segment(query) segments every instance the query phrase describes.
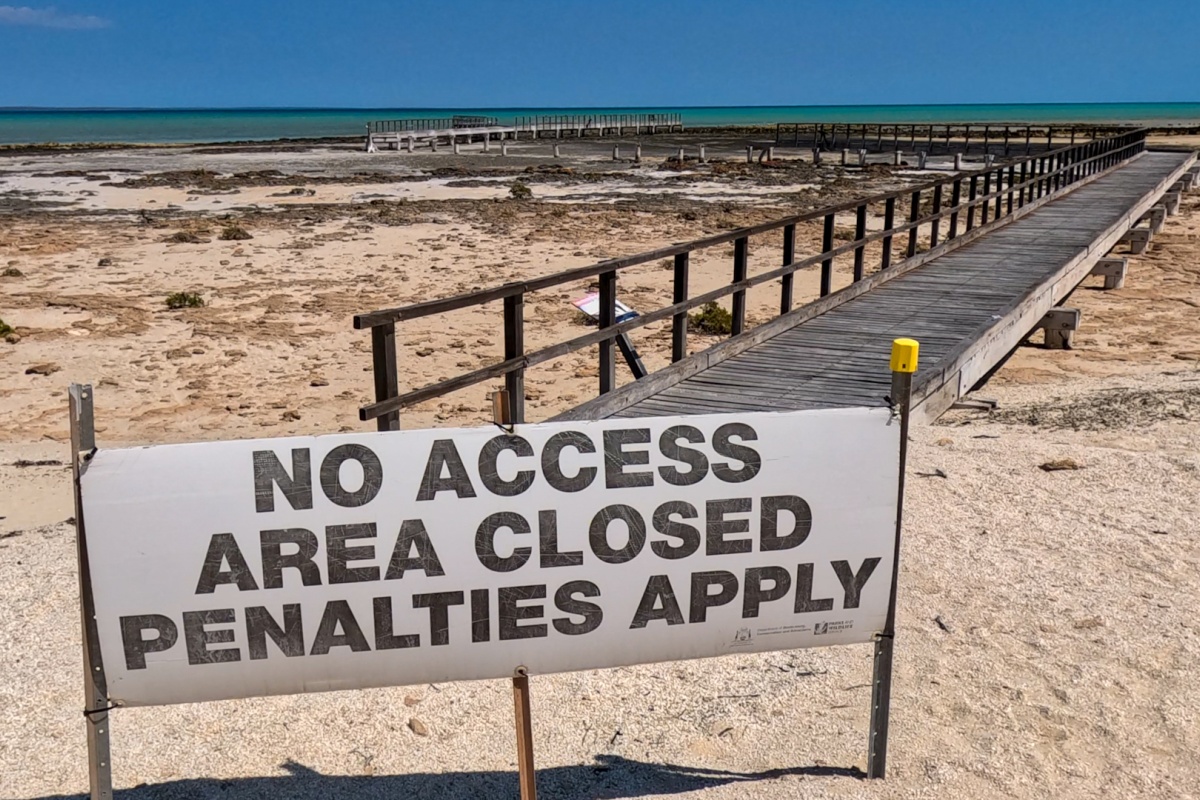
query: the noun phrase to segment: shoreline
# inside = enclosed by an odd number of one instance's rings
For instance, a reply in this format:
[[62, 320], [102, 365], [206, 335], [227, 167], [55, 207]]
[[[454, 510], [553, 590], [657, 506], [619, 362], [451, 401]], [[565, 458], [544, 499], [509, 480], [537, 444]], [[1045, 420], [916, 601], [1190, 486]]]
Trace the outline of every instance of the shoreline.
[[[117, 140], [16, 142], [0, 142], [0, 157], [109, 150], [176, 149], [230, 147], [247, 150], [277, 147], [311, 147], [362, 146], [365, 141], [365, 134], [346, 134], [333, 136], [289, 136], [258, 138], [144, 141]], [[1077, 121], [940, 121], [808, 122], [797, 123], [803, 125], [822, 124], [832, 126], [882, 125], [903, 128], [912, 126], [993, 127], [1051, 127], [1065, 131], [1078, 130], [1114, 131], [1145, 127], [1152, 136], [1200, 136], [1200, 119], [1187, 122], [1147, 125], [1139, 121], [1119, 120], [1081, 122]], [[654, 140], [672, 136], [739, 135], [774, 136], [777, 124], [794, 124], [786, 121], [760, 124], [702, 125], [686, 126], [681, 133], [645, 134], [641, 136], [587, 137], [592, 141], [629, 141], [635, 139]], [[578, 140], [565, 138], [564, 143]]]

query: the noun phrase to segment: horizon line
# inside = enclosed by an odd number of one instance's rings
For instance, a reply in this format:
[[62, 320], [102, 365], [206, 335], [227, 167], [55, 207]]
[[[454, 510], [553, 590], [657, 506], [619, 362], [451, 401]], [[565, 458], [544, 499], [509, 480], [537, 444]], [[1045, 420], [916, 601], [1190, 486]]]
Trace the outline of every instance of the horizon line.
[[691, 110], [721, 109], [794, 108], [925, 108], [1023, 106], [1027, 107], [1064, 106], [1095, 106], [1118, 105], [1129, 106], [1152, 105], [1200, 105], [1200, 100], [1174, 100], [1140, 101], [1003, 102], [967, 103], [853, 103], [831, 104], [763, 104], [741, 105], [575, 105], [435, 106], [34, 106], [24, 105], [0, 106], [0, 112], [131, 112], [144, 111], [167, 112], [233, 111], [450, 111], [466, 109], [484, 111], [555, 109], [567, 110], [616, 109], [668, 109]]

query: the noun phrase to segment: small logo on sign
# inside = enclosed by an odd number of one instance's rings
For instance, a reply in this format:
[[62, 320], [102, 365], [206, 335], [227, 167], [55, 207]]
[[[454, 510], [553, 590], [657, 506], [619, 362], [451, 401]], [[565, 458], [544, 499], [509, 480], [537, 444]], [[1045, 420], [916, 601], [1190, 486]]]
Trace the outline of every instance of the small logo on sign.
[[829, 622], [821, 622], [815, 624], [814, 629], [814, 635], [820, 635], [828, 633], [829, 627]]
[[750, 642], [752, 639], [752, 631], [748, 628], [741, 628], [735, 633], [734, 642]]

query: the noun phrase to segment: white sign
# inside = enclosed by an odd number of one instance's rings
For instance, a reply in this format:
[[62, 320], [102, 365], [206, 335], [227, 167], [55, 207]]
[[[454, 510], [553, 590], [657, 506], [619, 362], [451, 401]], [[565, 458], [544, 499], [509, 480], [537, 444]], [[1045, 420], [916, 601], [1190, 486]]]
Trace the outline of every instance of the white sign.
[[[600, 293], [594, 292], [572, 301], [572, 304], [591, 319], [598, 320], [600, 316]], [[615, 322], [620, 323], [638, 316], [638, 314], [619, 300], [615, 300]]]
[[126, 706], [511, 676], [520, 665], [533, 674], [750, 652], [869, 641], [883, 625], [889, 601], [897, 505], [899, 426], [887, 409], [837, 409], [774, 414], [742, 414], [521, 425], [511, 435], [497, 428], [424, 430], [171, 445], [97, 452], [80, 480], [97, 620], [110, 700]]

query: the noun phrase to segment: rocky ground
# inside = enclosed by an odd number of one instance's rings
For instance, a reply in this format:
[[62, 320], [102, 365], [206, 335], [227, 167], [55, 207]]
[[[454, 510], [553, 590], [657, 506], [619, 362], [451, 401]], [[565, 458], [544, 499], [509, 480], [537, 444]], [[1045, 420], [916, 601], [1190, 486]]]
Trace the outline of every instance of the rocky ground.
[[[542, 797], [1180, 798], [1194, 796], [1200, 743], [1200, 639], [1191, 612], [1200, 596], [1194, 497], [1200, 497], [1200, 199], [1193, 194], [1143, 257], [1133, 258], [1125, 290], [1076, 292], [1084, 320], [1073, 351], [1023, 347], [981, 393], [1000, 402], [996, 413], [956, 411], [913, 434], [901, 581], [889, 780], [864, 781], [871, 648], [862, 645], [536, 677], [533, 682], [535, 748]], [[78, 624], [65, 410], [68, 381], [94, 383], [100, 446], [367, 429], [355, 409], [371, 398], [369, 336], [350, 328], [351, 314], [590, 263], [928, 177], [906, 170], [746, 164], [729, 152], [718, 165], [624, 164], [532, 154], [511, 167], [481, 156], [332, 153], [329, 168], [311, 151], [235, 151], [230, 153], [118, 152], [27, 154], [0, 160], [0, 317], [11, 329], [0, 356], [0, 675], [11, 735], [0, 737], [0, 798], [77, 797], [86, 791]], [[125, 710], [112, 714], [115, 778], [121, 797], [492, 797], [516, 793], [509, 683], [494, 681]], [[498, 309], [484, 308], [399, 328], [405, 389], [498, 359]], [[594, 355], [583, 351], [529, 373], [530, 419], [544, 419], [595, 394]], [[532, 300], [527, 310], [531, 347], [587, 331], [569, 301], [589, 289], [583, 285]], [[406, 411], [405, 427], [486, 422], [490, 385], [481, 385]], [[669, 265], [651, 264], [621, 275], [622, 300], [651, 309], [669, 299]], [[730, 251], [693, 261], [694, 293], [729, 280]], [[670, 349], [666, 330], [653, 327], [637, 340], [648, 365], [662, 366]], [[751, 294], [751, 322], [769, 320], [778, 300], [775, 286]], [[781, 242], [767, 237], [752, 250], [752, 270], [776, 266]], [[197, 292], [205, 306], [170, 310], [164, 300], [173, 292]], [[819, 251], [819, 226], [800, 229], [803, 253]], [[814, 276], [800, 273], [798, 298], [815, 296]], [[532, 200], [510, 199], [517, 179], [531, 188]]]

